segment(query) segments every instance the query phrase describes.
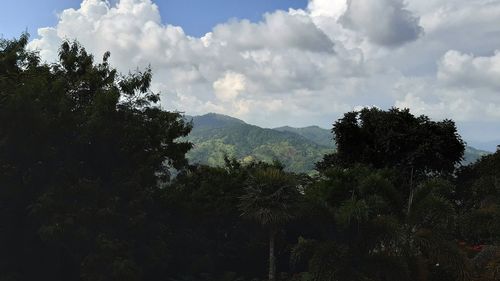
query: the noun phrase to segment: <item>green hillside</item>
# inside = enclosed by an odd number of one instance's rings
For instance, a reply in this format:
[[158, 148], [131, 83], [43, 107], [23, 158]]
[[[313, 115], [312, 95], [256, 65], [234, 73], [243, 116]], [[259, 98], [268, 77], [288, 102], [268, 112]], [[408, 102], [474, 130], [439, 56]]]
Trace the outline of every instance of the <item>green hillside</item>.
[[263, 128], [248, 124], [240, 120], [227, 116], [212, 113], [205, 115], [192, 117], [193, 125], [193, 129], [188, 139], [194, 143], [194, 147], [188, 154], [188, 158], [193, 162], [207, 164], [215, 166], [224, 164], [224, 155], [245, 161], [258, 160], [270, 162], [274, 160], [278, 160], [284, 164], [290, 171], [299, 172], [311, 172], [314, 168], [314, 163], [320, 160], [324, 154], [333, 152], [332, 147], [323, 146], [296, 133]]
[[[324, 154], [331, 153], [336, 149], [330, 131], [316, 126], [297, 128], [286, 126], [273, 129], [262, 128], [257, 126], [248, 124], [239, 119], [220, 114], [210, 113], [202, 116], [185, 117], [193, 122], [193, 129], [188, 138], [194, 144], [194, 148], [188, 153], [188, 158], [194, 163], [207, 164], [213, 166], [219, 166], [224, 164], [224, 156], [234, 157], [239, 160], [246, 161], [258, 160], [270, 162], [274, 160], [278, 160], [286, 165], [287, 169], [294, 172], [302, 172], [309, 173], [313, 171], [315, 163], [323, 158]], [[465, 151], [463, 164], [468, 164], [474, 162], [490, 152], [480, 150], [467, 146]]]
[[296, 128], [288, 126], [280, 127], [273, 129], [282, 132], [288, 132], [295, 133], [304, 137], [318, 144], [328, 147], [335, 148], [335, 144], [333, 140], [331, 130], [324, 129], [318, 126], [311, 126], [300, 128]]

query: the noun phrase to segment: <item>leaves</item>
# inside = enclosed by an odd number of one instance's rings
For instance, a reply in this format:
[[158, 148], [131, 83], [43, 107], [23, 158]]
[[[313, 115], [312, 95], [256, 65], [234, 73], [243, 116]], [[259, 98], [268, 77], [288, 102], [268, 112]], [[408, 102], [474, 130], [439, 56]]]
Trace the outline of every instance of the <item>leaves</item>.
[[412, 168], [418, 177], [431, 173], [451, 173], [462, 159], [465, 145], [458, 134], [454, 122], [450, 120], [445, 120], [438, 122], [432, 121], [426, 116], [414, 117], [407, 108], [402, 110], [395, 108], [385, 111], [375, 108], [364, 108], [364, 109], [347, 113], [335, 123], [332, 130], [338, 147], [337, 153], [324, 159], [324, 163], [320, 163], [319, 167], [323, 169], [332, 165], [351, 166], [357, 163], [370, 165], [376, 168], [396, 168], [409, 175]]
[[291, 219], [298, 200], [298, 193], [296, 181], [291, 174], [288, 174], [278, 168], [272, 167], [267, 167], [262, 169], [257, 169], [251, 176], [244, 193], [240, 198], [240, 208], [242, 215], [255, 220], [263, 225], [267, 226], [282, 225]]
[[[191, 128], [178, 112], [167, 112], [157, 106], [158, 96], [150, 91], [151, 69], [118, 78], [117, 72], [108, 63], [109, 53], [104, 54], [102, 63], [94, 64], [94, 58], [78, 42], [65, 42], [61, 45], [58, 62], [51, 65], [41, 63], [38, 54], [26, 50], [27, 35], [17, 40], [0, 42], [0, 49], [0, 203], [0, 225], [8, 225], [0, 233], [0, 245], [3, 250], [0, 259], [0, 280], [5, 275], [18, 275], [21, 280], [45, 279], [84, 280], [156, 280], [169, 269], [165, 266], [169, 259], [164, 244], [167, 235], [164, 209], [159, 184], [168, 180], [172, 169], [181, 169], [187, 165], [185, 154], [192, 144], [178, 139], [186, 136]], [[154, 253], [153, 248], [164, 249], [160, 254]]]

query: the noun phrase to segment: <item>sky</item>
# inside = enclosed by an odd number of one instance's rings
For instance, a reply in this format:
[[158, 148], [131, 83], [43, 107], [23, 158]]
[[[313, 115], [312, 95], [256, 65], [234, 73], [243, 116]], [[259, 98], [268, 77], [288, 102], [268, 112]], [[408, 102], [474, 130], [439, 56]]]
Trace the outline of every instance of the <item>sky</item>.
[[[248, 19], [255, 22], [261, 20], [264, 13], [281, 9], [287, 10], [291, 8], [303, 8], [307, 6], [308, 0], [211, 0], [163, 0], [154, 2], [158, 7], [164, 23], [181, 26], [186, 34], [193, 36], [202, 36], [211, 30], [216, 24], [225, 22], [231, 19]], [[39, 27], [54, 26], [58, 21], [58, 14], [69, 8], [78, 9], [83, 0], [2, 0], [0, 12], [0, 34], [5, 38], [11, 38], [18, 37], [22, 32], [26, 31], [35, 36]], [[112, 5], [119, 2], [118, 0], [107, 1]]]
[[0, 12], [0, 34], [9, 39], [27, 29], [32, 35], [29, 48], [39, 51], [44, 60], [51, 62], [56, 59], [58, 47], [64, 39], [76, 39], [98, 59], [105, 51], [111, 51], [111, 63], [123, 73], [151, 66], [154, 75], [152, 89], [161, 93], [163, 108], [193, 115], [214, 112], [230, 115], [263, 127], [318, 125], [327, 128], [346, 112], [372, 106], [386, 109], [391, 107], [408, 108], [416, 115], [424, 114], [436, 120], [448, 118], [455, 121], [464, 140], [473, 146], [494, 151], [500, 139], [500, 0], [209, 0], [155, 1], [151, 0], [54, 0], [42, 1], [2, 0]]

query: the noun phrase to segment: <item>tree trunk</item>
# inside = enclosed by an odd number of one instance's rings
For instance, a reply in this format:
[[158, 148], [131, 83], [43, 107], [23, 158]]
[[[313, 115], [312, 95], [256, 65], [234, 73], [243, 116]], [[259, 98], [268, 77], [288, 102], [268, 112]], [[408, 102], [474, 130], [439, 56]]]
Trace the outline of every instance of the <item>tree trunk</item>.
[[421, 256], [420, 255], [415, 257], [416, 261], [417, 279], [419, 281], [428, 281], [428, 272], [427, 263], [425, 259]]
[[412, 166], [411, 170], [410, 181], [410, 191], [408, 199], [407, 213], [407, 217], [409, 217], [411, 210], [411, 206], [412, 208], [414, 194], [413, 183], [413, 175], [414, 171]]
[[276, 231], [274, 227], [271, 227], [270, 231], [269, 244], [269, 281], [275, 281], [276, 279], [276, 263], [274, 249], [275, 251], [275, 241]]

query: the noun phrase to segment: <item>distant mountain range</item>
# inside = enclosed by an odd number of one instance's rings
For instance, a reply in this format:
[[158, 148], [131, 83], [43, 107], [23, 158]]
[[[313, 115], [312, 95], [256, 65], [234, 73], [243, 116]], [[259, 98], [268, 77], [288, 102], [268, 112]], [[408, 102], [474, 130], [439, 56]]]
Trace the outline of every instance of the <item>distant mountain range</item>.
[[[195, 146], [187, 155], [191, 162], [216, 166], [224, 165], [224, 156], [233, 157], [244, 162], [254, 160], [269, 161], [278, 160], [286, 166], [289, 171], [311, 173], [314, 169], [314, 164], [322, 158], [324, 154], [335, 152], [335, 145], [330, 131], [316, 126], [297, 128], [286, 126], [272, 129], [264, 128], [249, 124], [239, 119], [220, 114], [211, 113], [201, 116], [186, 116], [186, 120], [193, 120], [193, 129], [188, 138]], [[466, 147], [464, 164], [470, 163], [489, 153], [472, 147]]]

